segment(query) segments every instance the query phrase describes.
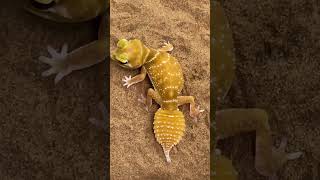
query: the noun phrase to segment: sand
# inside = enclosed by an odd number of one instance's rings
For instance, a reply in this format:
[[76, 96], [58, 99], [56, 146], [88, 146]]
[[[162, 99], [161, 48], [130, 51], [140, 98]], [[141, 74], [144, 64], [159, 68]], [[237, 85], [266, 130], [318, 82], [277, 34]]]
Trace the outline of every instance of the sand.
[[209, 123], [210, 71], [209, 67], [210, 57], [209, 11], [210, 11], [209, 1], [149, 0], [134, 1], [126, 0], [111, 0], [111, 21], [110, 25], [111, 37], [111, 49], [115, 48], [116, 43], [119, 38], [135, 38], [140, 39], [149, 47], [156, 48], [162, 46], [161, 41], [166, 40], [173, 44], [174, 48], [172, 55], [176, 57], [181, 64], [184, 73], [185, 85], [182, 95], [194, 95], [197, 102], [205, 111], [197, 123], [189, 115], [189, 107], [186, 105], [181, 108], [186, 118], [186, 134], [183, 139], [171, 152], [172, 163], [167, 165], [161, 146], [156, 142], [153, 131], [153, 116], [159, 105], [153, 105], [151, 112], [146, 112], [142, 104], [137, 101], [141, 93], [145, 94], [150, 84], [149, 79], [128, 88], [123, 87], [121, 79], [125, 76], [138, 74], [139, 70], [130, 71], [122, 68], [115, 63], [111, 63], [110, 71], [111, 119], [110, 123], [111, 147], [111, 179], [209, 179]]
[[[315, 172], [312, 172], [313, 164], [319, 163], [320, 146], [319, 139], [320, 132], [319, 109], [319, 91], [320, 83], [319, 78], [320, 66], [319, 62], [320, 54], [319, 17], [319, 4], [311, 0], [271, 0], [265, 1], [242, 0], [238, 1], [220, 1], [224, 8], [232, 29], [235, 45], [237, 71], [235, 81], [225, 102], [218, 108], [239, 107], [257, 107], [267, 110], [270, 116], [269, 120], [273, 134], [275, 145], [278, 145], [281, 137], [288, 137], [287, 152], [302, 151], [306, 154], [300, 159], [288, 162], [279, 172], [279, 178], [285, 180], [293, 180], [312, 179]], [[260, 180], [267, 179], [256, 172], [254, 168], [254, 145], [255, 133], [249, 133], [220, 142], [218, 147], [232, 160], [239, 173], [239, 180], [255, 179]], [[318, 164], [314, 171], [319, 171]]]

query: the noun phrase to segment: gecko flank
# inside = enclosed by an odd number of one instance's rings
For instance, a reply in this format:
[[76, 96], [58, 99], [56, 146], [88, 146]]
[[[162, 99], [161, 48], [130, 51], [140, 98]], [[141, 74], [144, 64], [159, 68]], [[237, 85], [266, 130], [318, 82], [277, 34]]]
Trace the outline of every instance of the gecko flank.
[[134, 39], [129, 41], [125, 39], [120, 39], [117, 44], [117, 48], [112, 54], [111, 58], [119, 63], [123, 68], [136, 69], [141, 67], [141, 73], [133, 78], [131, 76], [123, 78], [124, 86], [128, 87], [144, 80], [147, 73], [155, 89], [149, 88], [147, 93], [147, 97], [144, 101], [147, 107], [147, 109], [151, 107], [153, 98], [160, 106], [154, 117], [154, 132], [157, 140], [163, 149], [167, 162], [171, 162], [169, 154], [170, 151], [174, 145], [178, 144], [185, 132], [185, 121], [183, 113], [177, 107], [184, 104], [190, 103], [190, 116], [195, 118], [204, 111], [195, 106], [194, 96], [179, 96], [183, 87], [184, 81], [181, 67], [177, 60], [168, 53], [174, 48], [170, 43], [166, 43], [161, 49], [154, 49], [146, 47], [140, 40]]

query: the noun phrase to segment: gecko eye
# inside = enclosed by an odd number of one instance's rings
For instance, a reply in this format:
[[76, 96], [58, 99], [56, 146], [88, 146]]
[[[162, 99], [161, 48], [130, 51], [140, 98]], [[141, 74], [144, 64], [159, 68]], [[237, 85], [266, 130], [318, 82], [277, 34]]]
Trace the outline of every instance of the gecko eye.
[[41, 9], [47, 9], [55, 5], [56, 4], [55, 0], [31, 0], [32, 5], [36, 8]]
[[128, 60], [122, 62], [120, 61], [121, 64], [127, 64], [128, 62]]
[[128, 63], [128, 54], [127, 53], [123, 53], [119, 55], [115, 58], [121, 63], [124, 64]]

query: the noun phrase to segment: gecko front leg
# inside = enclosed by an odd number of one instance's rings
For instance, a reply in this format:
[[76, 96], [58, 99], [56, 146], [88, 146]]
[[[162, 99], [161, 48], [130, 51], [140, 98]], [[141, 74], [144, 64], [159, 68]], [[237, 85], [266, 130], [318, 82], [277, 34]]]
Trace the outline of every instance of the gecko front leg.
[[123, 86], [127, 86], [128, 89], [131, 85], [132, 85], [140, 82], [144, 80], [146, 76], [147, 72], [145, 68], [146, 67], [142, 67], [140, 72], [141, 73], [137, 75], [132, 78], [131, 79], [131, 75], [127, 77], [126, 75], [122, 80], [124, 82]]
[[45, 63], [50, 65], [51, 67], [50, 69], [42, 73], [42, 76], [48, 76], [53, 74], [57, 74], [54, 81], [56, 85], [61, 79], [69, 74], [74, 70], [78, 70], [89, 67], [98, 63], [104, 60], [106, 56], [106, 51], [105, 51], [107, 43], [105, 39], [97, 40], [68, 53], [68, 47], [65, 43], [62, 48], [60, 53], [58, 52], [49, 45], [47, 49], [52, 58], [41, 56], [39, 58], [39, 60]]

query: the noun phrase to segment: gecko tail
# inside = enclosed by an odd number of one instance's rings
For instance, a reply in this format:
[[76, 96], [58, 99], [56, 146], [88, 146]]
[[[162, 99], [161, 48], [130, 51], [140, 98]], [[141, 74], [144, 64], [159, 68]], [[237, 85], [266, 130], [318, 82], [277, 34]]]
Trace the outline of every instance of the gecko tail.
[[184, 116], [180, 110], [179, 109], [175, 110], [165, 110], [161, 108], [160, 107], [156, 113], [155, 112], [154, 123], [154, 131], [156, 139], [161, 146], [162, 146], [166, 160], [169, 164], [171, 161], [171, 157], [170, 159], [169, 153], [173, 146], [177, 145], [182, 138], [184, 134], [185, 130], [185, 121]]
[[166, 161], [169, 163], [171, 163], [171, 159], [169, 154], [170, 152], [170, 148], [169, 150], [164, 148], [163, 149], [166, 159]]

